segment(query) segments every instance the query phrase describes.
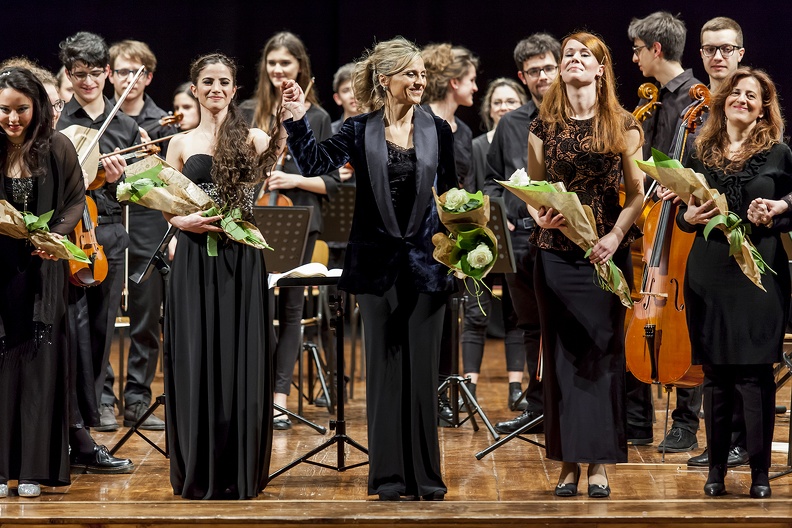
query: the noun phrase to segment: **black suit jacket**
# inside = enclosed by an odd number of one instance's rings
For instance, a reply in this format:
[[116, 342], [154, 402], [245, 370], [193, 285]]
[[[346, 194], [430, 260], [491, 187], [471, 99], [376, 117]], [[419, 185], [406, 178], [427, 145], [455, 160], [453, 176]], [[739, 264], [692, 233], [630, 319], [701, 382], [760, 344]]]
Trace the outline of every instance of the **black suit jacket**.
[[436, 212], [432, 194], [432, 186], [440, 194], [457, 185], [453, 151], [453, 135], [447, 123], [416, 106], [414, 111], [413, 136], [417, 160], [416, 180], [417, 195], [405, 234], [400, 231], [391, 199], [387, 164], [388, 158], [382, 110], [349, 118], [337, 134], [322, 142], [317, 142], [306, 120], [284, 122], [290, 150], [303, 175], [324, 174], [349, 162], [354, 166], [357, 183], [355, 210], [346, 254], [343, 274], [339, 282], [339, 289], [356, 294], [364, 293], [381, 295], [391, 288], [401, 273], [408, 273], [418, 292], [450, 292], [456, 288], [447, 268], [433, 259], [432, 236], [443, 229]]

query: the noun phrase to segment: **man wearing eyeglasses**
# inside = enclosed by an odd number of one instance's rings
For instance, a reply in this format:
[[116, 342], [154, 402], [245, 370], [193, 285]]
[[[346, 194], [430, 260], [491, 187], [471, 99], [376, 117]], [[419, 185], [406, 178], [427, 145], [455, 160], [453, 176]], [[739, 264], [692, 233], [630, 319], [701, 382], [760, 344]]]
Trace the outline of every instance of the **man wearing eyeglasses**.
[[[518, 321], [518, 326], [523, 329], [529, 385], [525, 397], [528, 406], [516, 418], [495, 424], [495, 428], [499, 433], [506, 434], [513, 432], [543, 415], [543, 388], [536, 378], [540, 346], [540, 329], [537, 303], [533, 286], [533, 271], [537, 249], [528, 241], [535, 224], [523, 201], [512, 193], [506, 192], [495, 180], [507, 180], [515, 171], [526, 167], [529, 124], [538, 114], [543, 97], [556, 77], [561, 53], [560, 42], [547, 33], [536, 33], [519, 42], [514, 51], [514, 58], [520, 80], [526, 86], [531, 98], [526, 104], [505, 114], [496, 128], [487, 156], [488, 170], [483, 191], [490, 196], [503, 196], [506, 206], [506, 211], [516, 266], [516, 274], [506, 274], [507, 284]], [[535, 433], [542, 432], [542, 426], [538, 425], [530, 431]]]
[[[140, 284], [128, 281], [130, 329], [130, 343], [127, 359], [127, 374], [123, 398], [124, 426], [134, 426], [148, 408], [152, 400], [151, 385], [154, 377], [159, 356], [161, 331], [159, 322], [163, 293], [162, 276], [155, 272], [145, 281]], [[111, 72], [109, 78], [115, 93], [111, 103], [115, 104], [127, 88], [140, 67], [144, 67], [144, 73], [135, 84], [121, 105], [121, 111], [137, 123], [144, 142], [176, 134], [175, 126], [160, 124], [161, 119], [168, 114], [159, 107], [145, 91], [152, 81], [157, 64], [156, 57], [146, 43], [134, 40], [125, 40], [113, 44], [109, 50]], [[128, 251], [128, 275], [145, 272], [145, 267], [169, 227], [161, 212], [128, 203], [129, 219], [127, 227], [130, 239]], [[108, 364], [101, 402], [103, 408], [115, 406], [118, 402], [113, 389], [115, 378], [112, 366]], [[165, 422], [152, 413], [140, 426], [142, 430], [164, 430]], [[160, 144], [164, 156], [167, 141]]]
[[[100, 431], [111, 431], [119, 429], [113, 408], [99, 405], [101, 394], [105, 379], [116, 316], [120, 307], [124, 275], [124, 254], [129, 239], [122, 222], [122, 209], [115, 197], [116, 186], [123, 175], [126, 162], [116, 154], [103, 160], [106, 176], [106, 185], [89, 193], [97, 203], [98, 217], [95, 233], [99, 244], [103, 246], [108, 265], [108, 275], [100, 285], [86, 288], [71, 286], [69, 312], [73, 347], [78, 359], [78, 371], [85, 382], [76, 388], [80, 398], [81, 423], [76, 429], [84, 430], [86, 425]], [[112, 103], [102, 94], [109, 70], [108, 48], [100, 36], [86, 32], [80, 32], [61, 42], [59, 55], [74, 89], [74, 96], [65, 106], [57, 126], [60, 131], [76, 125], [95, 130], [101, 127], [112, 108]], [[114, 473], [131, 470], [131, 461], [121, 465], [103, 446], [93, 446], [86, 442], [78, 443], [84, 434], [70, 439], [73, 466], [92, 472]], [[99, 143], [101, 153], [110, 153], [117, 149], [128, 147], [140, 142], [137, 124], [129, 117], [119, 112], [110, 122]]]
[[[643, 147], [643, 158], [649, 159], [652, 147], [671, 156], [675, 146], [675, 137], [685, 109], [692, 103], [689, 92], [690, 87], [701, 82], [694, 77], [691, 69], [685, 69], [680, 65], [686, 38], [686, 28], [683, 21], [667, 12], [655, 12], [642, 19], [633, 19], [628, 28], [628, 35], [632, 42], [633, 62], [638, 65], [644, 77], [655, 79], [659, 85], [659, 103], [650, 116], [642, 123], [645, 139]], [[701, 406], [701, 387], [690, 389], [676, 388], [677, 404], [672, 414], [673, 426], [658, 447], [658, 451], [683, 452], [698, 448], [696, 434], [699, 428], [698, 412]], [[627, 429], [628, 443], [635, 445], [645, 445], [653, 442], [653, 412], [651, 386], [640, 382], [633, 375], [627, 374]], [[688, 137], [688, 151], [692, 145], [693, 138]], [[647, 100], [642, 100], [639, 105], [645, 104]]]

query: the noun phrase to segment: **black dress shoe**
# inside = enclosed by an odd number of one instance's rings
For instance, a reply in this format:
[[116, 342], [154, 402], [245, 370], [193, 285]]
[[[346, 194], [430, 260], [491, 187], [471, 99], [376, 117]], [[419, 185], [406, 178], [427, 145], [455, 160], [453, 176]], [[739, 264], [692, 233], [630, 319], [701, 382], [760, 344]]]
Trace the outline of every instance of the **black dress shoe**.
[[698, 448], [698, 445], [696, 435], [684, 429], [677, 427], [673, 427], [662, 442], [658, 445], [657, 452], [669, 452], [674, 453], [690, 451]]
[[710, 467], [708, 478], [704, 488], [705, 494], [709, 496], [720, 496], [726, 494], [726, 490], [724, 482], [725, 476], [727, 470], [725, 465], [719, 465]]
[[378, 492], [379, 501], [399, 501], [401, 497], [398, 491], [392, 490], [386, 490]]
[[447, 396], [440, 396], [438, 403], [438, 425], [442, 427], [451, 427], [453, 420], [453, 410], [451, 409], [450, 402]]
[[509, 385], [509, 389], [508, 406], [510, 410], [517, 411], [524, 411], [528, 409], [528, 403], [525, 397], [521, 399], [522, 393], [522, 389], [519, 382], [511, 382]]
[[598, 484], [588, 484], [588, 496], [591, 498], [604, 498], [609, 497], [611, 491], [609, 485], [609, 484], [604, 485]]
[[567, 483], [563, 482], [558, 483], [554, 491], [554, 495], [561, 497], [567, 497], [576, 496], [577, 494], [578, 483], [580, 478], [581, 472], [581, 468], [578, 463], [576, 466], [576, 473], [575, 482], [571, 483]]
[[750, 489], [750, 498], [768, 498], [771, 496], [771, 492], [768, 473], [768, 469], [760, 469], [752, 468], [751, 471], [752, 481]]
[[423, 495], [422, 494], [421, 498], [426, 501], [443, 501], [446, 494], [446, 490], [437, 490], [429, 494]]
[[[522, 414], [511, 420], [497, 423], [494, 428], [498, 433], [505, 434], [510, 434], [520, 429], [527, 424], [541, 416], [538, 412], [527, 410], [522, 413]], [[539, 423], [526, 432], [537, 434], [544, 433], [543, 424]]]
[[77, 452], [72, 456], [71, 465], [71, 469], [83, 469], [85, 473], [112, 474], [131, 473], [134, 468], [134, 464], [128, 459], [124, 459], [115, 457], [110, 454], [106, 446], [102, 445], [95, 445], [93, 453], [89, 454], [82, 454]]
[[[732, 446], [729, 452], [727, 462], [727, 467], [735, 467], [747, 465], [749, 461], [749, 457], [747, 452], [744, 448], [737, 446]], [[704, 451], [701, 455], [692, 457], [688, 460], [687, 465], [693, 467], [709, 467], [709, 461], [708, 450], [706, 447]]]
[[626, 429], [627, 441], [628, 445], [647, 445], [653, 443], [653, 431], [651, 427], [645, 428], [630, 426], [628, 425]]
[[279, 418], [281, 417], [273, 419], [273, 430], [290, 430], [292, 427], [292, 423], [289, 418], [282, 419], [284, 418]]

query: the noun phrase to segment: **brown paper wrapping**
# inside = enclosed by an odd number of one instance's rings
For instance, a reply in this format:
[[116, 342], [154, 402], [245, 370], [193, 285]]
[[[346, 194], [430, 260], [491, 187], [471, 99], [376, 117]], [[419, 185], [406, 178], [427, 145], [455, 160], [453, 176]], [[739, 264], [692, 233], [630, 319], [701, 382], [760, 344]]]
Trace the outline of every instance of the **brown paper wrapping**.
[[[658, 167], [652, 164], [638, 162], [639, 167], [662, 185], [677, 194], [683, 202], [688, 203], [692, 194], [701, 204], [711, 199], [720, 212], [725, 215], [729, 212], [726, 197], [714, 189], [709, 188], [703, 175], [697, 173], [689, 168]], [[733, 255], [743, 273], [759, 288], [766, 291], [761, 282], [761, 273], [755, 261], [751, 255], [751, 249], [753, 245], [747, 234], [743, 239], [740, 253]], [[719, 225], [719, 229], [725, 233], [730, 242], [733, 233], [728, 232], [725, 225]]]
[[441, 221], [450, 231], [454, 232], [453, 226], [463, 224], [474, 224], [480, 226], [486, 226], [490, 218], [490, 205], [489, 196], [483, 194], [483, 202], [481, 207], [462, 213], [452, 213], [444, 210], [445, 198], [447, 192], [439, 197], [434, 187], [432, 190], [436, 204], [439, 217]]
[[31, 233], [27, 230], [21, 213], [5, 200], [0, 200], [0, 235], [4, 235], [16, 239], [29, 239], [34, 247], [60, 259], [69, 260], [75, 258], [65, 247], [56, 236], [51, 233], [38, 230]]
[[[566, 191], [563, 183], [557, 182], [552, 185], [560, 192], [556, 193], [530, 190], [530, 188], [515, 186], [508, 181], [497, 181], [533, 208], [538, 209], [543, 207], [547, 209], [552, 208], [562, 214], [567, 225], [559, 230], [585, 252], [594, 247], [599, 240], [596, 229], [596, 221], [590, 208], [581, 204], [580, 200], [575, 193]], [[611, 282], [609, 268], [606, 263], [598, 263], [594, 265], [600, 278], [609, 285], [612, 291], [617, 295], [624, 306], [632, 307], [632, 300], [627, 282], [622, 272], [618, 267], [619, 283], [618, 287]]]

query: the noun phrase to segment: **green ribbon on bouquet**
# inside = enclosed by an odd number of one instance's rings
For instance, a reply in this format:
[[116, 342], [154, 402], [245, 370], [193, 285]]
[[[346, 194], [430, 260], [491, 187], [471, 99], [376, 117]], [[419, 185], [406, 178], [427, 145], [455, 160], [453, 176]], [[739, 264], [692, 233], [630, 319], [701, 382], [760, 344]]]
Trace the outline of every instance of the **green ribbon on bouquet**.
[[[37, 216], [29, 212], [21, 212], [23, 220], [28, 231], [31, 235], [37, 232], [44, 233], [51, 233], [48, 224], [55, 210]], [[65, 237], [57, 239], [64, 247], [68, 251], [71, 256], [70, 260], [73, 260], [84, 263], [89, 264], [92, 263], [85, 253], [78, 247]]]
[[761, 255], [751, 241], [745, 237], [751, 233], [751, 228], [750, 224], [743, 222], [738, 215], [733, 212], [729, 212], [726, 214], [719, 214], [712, 218], [706, 225], [703, 232], [704, 237], [707, 241], [710, 233], [715, 227], [719, 227], [726, 235], [729, 242], [729, 255], [734, 256], [740, 254], [744, 242], [747, 242], [750, 250], [750, 255], [756, 263], [757, 267], [762, 274], [766, 274], [768, 271], [774, 275], [778, 275], [763, 259]]

